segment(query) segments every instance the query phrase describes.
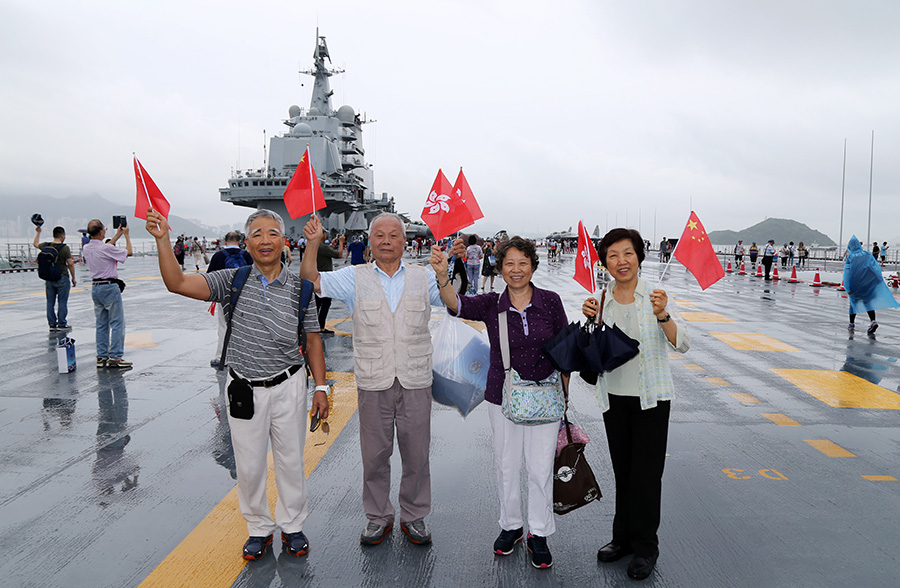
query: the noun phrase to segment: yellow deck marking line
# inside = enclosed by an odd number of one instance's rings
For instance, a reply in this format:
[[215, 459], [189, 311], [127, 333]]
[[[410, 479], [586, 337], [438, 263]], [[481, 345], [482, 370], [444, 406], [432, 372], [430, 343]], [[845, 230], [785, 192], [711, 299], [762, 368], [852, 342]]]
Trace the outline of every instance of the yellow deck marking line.
[[748, 394], [744, 393], [730, 393], [731, 396], [737, 400], [745, 404], [752, 404], [761, 403], [760, 400]]
[[766, 335], [759, 333], [737, 333], [711, 332], [710, 334], [716, 337], [736, 350], [747, 351], [766, 351], [789, 352], [799, 352], [799, 350], [787, 344]]
[[126, 333], [124, 344], [127, 347], [131, 349], [148, 348], [159, 346], [152, 340], [152, 333]]
[[0, 301], [0, 305], [14, 304], [20, 302], [18, 301]]
[[698, 304], [694, 302], [686, 300], [680, 299], [674, 299], [675, 303], [679, 306], [684, 307], [698, 307]]
[[682, 359], [683, 355], [679, 353], [675, 352], [668, 352], [668, 355], [669, 359]]
[[27, 297], [33, 297], [44, 296], [47, 294], [44, 292], [36, 292], [38, 293], [32, 293], [24, 295]]
[[817, 440], [803, 440], [808, 444], [821, 452], [828, 457], [855, 457], [857, 456], [831, 441], [823, 439]]
[[345, 336], [352, 336], [351, 332], [340, 329], [337, 325], [339, 325], [352, 319], [348, 318], [343, 318], [341, 319], [334, 319], [326, 321], [326, 328], [334, 331], [336, 335]]
[[852, 374], [842, 371], [789, 369], [773, 369], [772, 371], [831, 407], [900, 410], [900, 395]]
[[898, 479], [892, 476], [888, 475], [862, 475], [863, 478], [870, 481], [898, 481]]
[[707, 377], [702, 377], [705, 381], [711, 384], [728, 386], [731, 383], [719, 377], [709, 376]]
[[137, 281], [156, 280], [160, 280], [162, 276], [147, 276], [143, 277], [137, 277], [129, 278], [129, 281]]
[[[240, 557], [240, 549], [247, 536], [246, 523], [240, 514], [236, 486], [161, 563], [139, 586], [138, 588], [186, 586], [193, 588], [215, 587], [232, 586], [247, 562]], [[328, 419], [331, 431], [327, 438], [320, 430], [314, 433], [308, 433], [304, 453], [306, 477], [313, 471], [357, 409], [357, 401], [355, 377], [353, 373], [327, 372], [327, 378], [337, 380], [332, 412]], [[267, 492], [270, 509], [274, 509], [277, 493], [271, 452], [268, 457]], [[278, 544], [279, 539], [275, 538], [273, 547]], [[323, 439], [324, 445], [316, 447]]]
[[761, 416], [765, 417], [774, 423], [780, 426], [801, 426], [800, 423], [783, 414], [777, 413], [762, 413]]
[[702, 367], [696, 364], [682, 364], [682, 367], [690, 371], [707, 371]]
[[723, 323], [734, 323], [735, 321], [719, 313], [705, 312], [686, 312], [681, 312], [681, 316], [688, 322], [700, 322]]

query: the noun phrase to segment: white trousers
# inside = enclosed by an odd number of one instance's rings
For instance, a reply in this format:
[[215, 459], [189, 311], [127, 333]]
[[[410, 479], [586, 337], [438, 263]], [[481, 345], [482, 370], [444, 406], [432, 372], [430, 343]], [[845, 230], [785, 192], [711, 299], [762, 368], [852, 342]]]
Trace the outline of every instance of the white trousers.
[[[239, 506], [248, 526], [249, 536], [266, 536], [274, 533], [276, 526], [286, 533], [299, 533], [308, 514], [308, 498], [305, 484], [304, 451], [306, 433], [307, 381], [305, 368], [273, 388], [253, 388], [254, 414], [251, 420], [229, 417], [237, 472]], [[266, 493], [268, 446], [271, 441], [278, 495], [274, 520], [270, 512]], [[230, 385], [232, 378], [229, 371], [225, 386]]]
[[504, 417], [499, 405], [486, 402], [493, 434], [494, 463], [497, 476], [500, 504], [500, 515], [499, 524], [502, 530], [512, 530], [524, 527], [521, 504], [521, 465], [524, 452], [527, 477], [528, 503], [528, 531], [535, 535], [547, 537], [555, 532], [555, 522], [553, 510], [553, 468], [559, 428], [559, 422], [541, 425], [522, 425], [513, 423]]

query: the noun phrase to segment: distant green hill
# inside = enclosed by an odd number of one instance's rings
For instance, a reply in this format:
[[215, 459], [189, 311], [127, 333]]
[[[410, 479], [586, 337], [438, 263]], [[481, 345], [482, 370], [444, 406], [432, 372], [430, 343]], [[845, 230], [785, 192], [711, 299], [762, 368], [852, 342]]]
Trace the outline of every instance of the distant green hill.
[[825, 246], [837, 245], [834, 241], [825, 234], [815, 230], [802, 223], [788, 219], [770, 218], [740, 231], [721, 230], [709, 232], [709, 239], [715, 245], [729, 245], [734, 244], [741, 239], [747, 247], [754, 241], [760, 246], [772, 238], [778, 246], [792, 241], [796, 244], [802, 241], [807, 246], [814, 244]]

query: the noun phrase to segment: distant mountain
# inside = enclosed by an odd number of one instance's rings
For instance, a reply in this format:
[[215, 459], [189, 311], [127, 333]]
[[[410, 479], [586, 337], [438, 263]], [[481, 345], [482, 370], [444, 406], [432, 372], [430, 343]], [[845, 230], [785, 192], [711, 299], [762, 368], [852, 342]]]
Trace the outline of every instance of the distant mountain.
[[[143, 229], [144, 221], [133, 217], [134, 205], [113, 203], [96, 194], [88, 196], [72, 196], [65, 198], [55, 198], [47, 196], [30, 196], [26, 198], [1, 196], [2, 202], [0, 209], [0, 236], [15, 238], [33, 238], [34, 227], [30, 220], [33, 213], [40, 213], [45, 221], [44, 231], [58, 225], [64, 227], [70, 236], [77, 233], [77, 229], [84, 229], [90, 219], [99, 218], [105, 223], [111, 225], [113, 215], [127, 215], [132, 237], [150, 237]], [[240, 226], [209, 226], [196, 221], [170, 214], [169, 219], [173, 232], [190, 236], [217, 238]], [[134, 230], [137, 224], [140, 228], [140, 234]]]
[[755, 225], [739, 231], [724, 230], [720, 231], [713, 231], [709, 233], [710, 241], [715, 245], [728, 245], [735, 244], [739, 240], [743, 240], [745, 246], [749, 246], [754, 241], [760, 246], [772, 238], [778, 246], [792, 241], [796, 244], [802, 241], [807, 246], [814, 244], [825, 246], [837, 245], [834, 241], [825, 234], [813, 229], [802, 223], [789, 219], [769, 218]]

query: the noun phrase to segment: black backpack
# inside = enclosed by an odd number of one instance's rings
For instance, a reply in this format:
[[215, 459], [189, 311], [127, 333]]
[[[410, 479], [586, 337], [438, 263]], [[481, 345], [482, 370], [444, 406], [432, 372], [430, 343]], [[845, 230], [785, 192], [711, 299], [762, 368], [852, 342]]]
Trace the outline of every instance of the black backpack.
[[37, 256], [38, 274], [41, 279], [52, 282], [58, 281], [62, 276], [62, 272], [59, 265], [59, 248], [58, 244], [48, 243], [41, 250]]

